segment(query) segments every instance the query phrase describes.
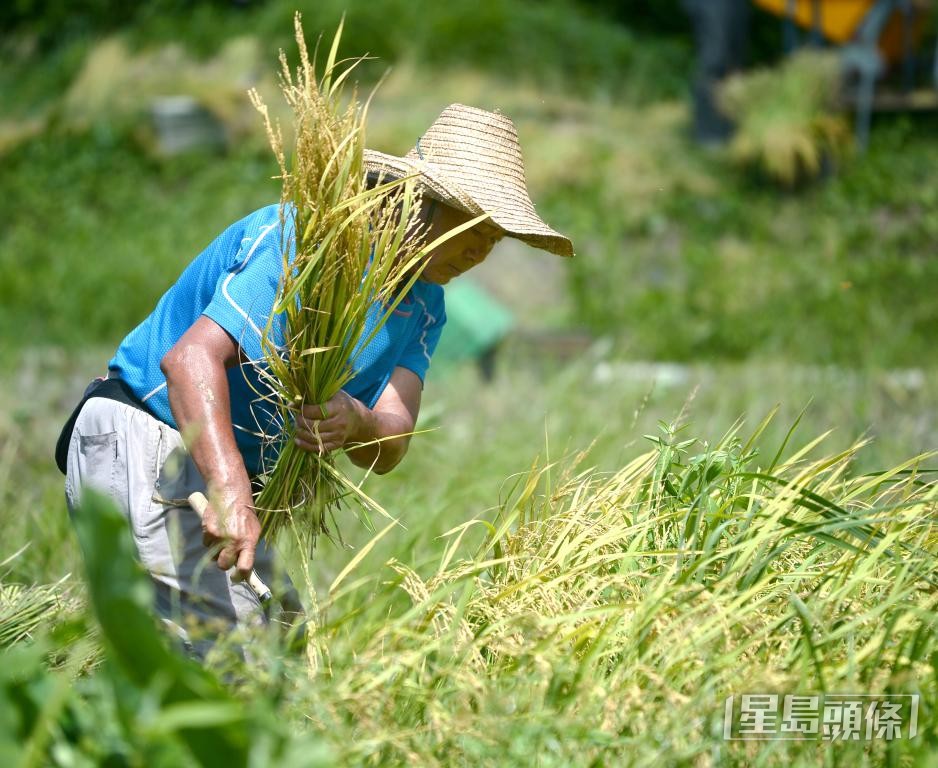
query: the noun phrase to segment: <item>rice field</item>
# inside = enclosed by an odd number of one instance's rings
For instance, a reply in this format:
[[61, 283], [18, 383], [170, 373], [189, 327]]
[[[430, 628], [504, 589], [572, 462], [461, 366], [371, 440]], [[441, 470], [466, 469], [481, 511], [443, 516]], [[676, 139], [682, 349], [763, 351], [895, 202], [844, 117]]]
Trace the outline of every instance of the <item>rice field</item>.
[[[12, 515], [2, 565], [3, 710], [11, 737], [0, 746], [5, 764], [215, 765], [219, 755], [243, 765], [843, 765], [922, 764], [932, 752], [935, 735], [935, 456], [899, 452], [919, 442], [934, 444], [934, 427], [919, 438], [896, 418], [898, 445], [845, 425], [828, 436], [810, 428], [848, 407], [885, 421], [901, 382], [813, 369], [790, 371], [785, 391], [815, 395], [799, 424], [798, 409], [771, 411], [780, 372], [748, 365], [689, 369], [627, 365], [593, 350], [573, 365], [508, 368], [487, 388], [470, 367], [440, 374], [427, 393], [429, 408], [400, 472], [368, 480], [367, 490], [400, 521], [370, 532], [351, 516], [341, 524], [346, 550], [322, 540], [310, 565], [312, 635], [288, 648], [278, 632], [247, 638], [249, 664], [224, 647], [202, 668], [168, 649], [152, 622], [120, 517], [102, 506], [76, 538], [64, 518], [59, 476], [39, 467], [20, 430], [48, 435], [54, 430], [44, 403], [63, 393], [38, 389], [35, 411], [4, 427], [3, 498]], [[917, 735], [911, 739], [751, 741], [725, 740], [725, 701], [734, 696], [737, 734], [743, 695], [776, 695], [780, 723], [784, 698], [841, 693], [918, 696]], [[911, 424], [934, 412], [932, 380], [925, 374], [904, 407]], [[729, 386], [752, 393], [749, 414], [735, 413], [723, 397]], [[298, 586], [305, 561], [286, 538], [282, 551]], [[14, 460], [31, 473], [31, 483], [12, 483]], [[76, 540], [96, 564], [83, 576]], [[73, 357], [58, 364], [73, 370], [84, 365]]]

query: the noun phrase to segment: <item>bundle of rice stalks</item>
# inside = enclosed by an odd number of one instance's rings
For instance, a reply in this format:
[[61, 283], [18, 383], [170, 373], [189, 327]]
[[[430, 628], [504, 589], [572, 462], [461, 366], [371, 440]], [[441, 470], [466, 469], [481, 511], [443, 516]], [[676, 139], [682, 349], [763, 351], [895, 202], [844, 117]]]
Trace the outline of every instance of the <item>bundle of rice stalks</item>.
[[840, 83], [840, 64], [835, 53], [806, 50], [791, 56], [775, 69], [760, 69], [731, 76], [720, 86], [719, 101], [724, 112], [735, 121], [737, 129], [730, 147], [731, 154], [740, 165], [757, 169], [773, 180], [787, 187], [818, 177], [828, 165], [842, 159], [851, 146], [852, 137], [846, 119], [835, 111], [836, 96]]
[[426, 253], [447, 238], [479, 222], [475, 219], [428, 244], [419, 222], [420, 194], [413, 177], [368, 186], [363, 161], [367, 104], [359, 104], [354, 90], [347, 99], [343, 88], [360, 59], [345, 63], [335, 61], [342, 28], [337, 31], [320, 78], [306, 48], [299, 13], [294, 22], [300, 62], [294, 74], [281, 51], [281, 89], [293, 116], [295, 143], [290, 159], [285, 155], [281, 131], [271, 123], [266, 106], [255, 91], [250, 97], [264, 118], [271, 146], [279, 164], [283, 183], [281, 203], [283, 272], [279, 295], [263, 338], [270, 392], [258, 394], [277, 408], [286, 433], [267, 436], [279, 453], [256, 503], [265, 534], [271, 537], [288, 524], [310, 550], [344, 497], [360, 503], [361, 509], [383, 511], [337, 468], [333, 458], [297, 448], [292, 438], [296, 413], [304, 405], [325, 404], [354, 374], [353, 361], [357, 352], [370, 342], [418, 278]]

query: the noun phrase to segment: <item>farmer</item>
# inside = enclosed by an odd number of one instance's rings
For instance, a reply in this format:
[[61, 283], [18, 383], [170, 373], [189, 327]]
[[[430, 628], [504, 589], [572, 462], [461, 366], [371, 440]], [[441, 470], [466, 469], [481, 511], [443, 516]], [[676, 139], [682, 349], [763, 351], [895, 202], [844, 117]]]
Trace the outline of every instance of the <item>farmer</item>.
[[[262, 539], [252, 493], [264, 467], [262, 434], [273, 418], [257, 395], [263, 374], [261, 333], [272, 310], [283, 267], [279, 205], [260, 209], [226, 229], [186, 268], [148, 317], [123, 340], [109, 364], [107, 378], [94, 381], [61, 436], [56, 458], [66, 475], [66, 496], [70, 514], [80, 514], [80, 488], [93, 487], [109, 495], [126, 514], [141, 561], [156, 585], [156, 612], [186, 642], [193, 640], [192, 629], [209, 626], [208, 637], [239, 625], [256, 625], [266, 620], [255, 593], [243, 580], [253, 569], [269, 584], [280, 583], [279, 596], [286, 609], [301, 610], [286, 579], [273, 582], [271, 551]], [[521, 153], [514, 124], [501, 114], [456, 104], [447, 107], [405, 158], [367, 150], [365, 163], [370, 180], [417, 174], [425, 196], [420, 216], [428, 241], [484, 213], [489, 218], [440, 245], [428, 255], [420, 278], [378, 335], [352, 360], [355, 377], [328, 403], [304, 406], [296, 424], [296, 443], [305, 450], [345, 451], [354, 464], [385, 474], [404, 457], [417, 419], [424, 378], [445, 321], [442, 285], [484, 260], [501, 237], [510, 236], [559, 255], [572, 256], [572, 244], [538, 218], [526, 190]], [[208, 490], [211, 502], [201, 520], [187, 503], [189, 493]], [[214, 547], [218, 567], [206, 567], [205, 546]]]

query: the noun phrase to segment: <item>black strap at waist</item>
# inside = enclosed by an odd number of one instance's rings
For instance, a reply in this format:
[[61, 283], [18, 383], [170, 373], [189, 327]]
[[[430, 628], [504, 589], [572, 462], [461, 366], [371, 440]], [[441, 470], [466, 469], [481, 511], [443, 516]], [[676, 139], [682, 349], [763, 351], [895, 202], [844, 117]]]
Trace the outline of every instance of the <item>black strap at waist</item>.
[[134, 393], [126, 382], [112, 375], [108, 378], [102, 379], [96, 379], [89, 384], [82, 398], [64, 425], [57, 440], [55, 450], [55, 459], [58, 467], [63, 474], [67, 474], [67, 457], [72, 434], [79, 414], [82, 408], [89, 399], [100, 397], [110, 399], [131, 406], [154, 416], [146, 406]]

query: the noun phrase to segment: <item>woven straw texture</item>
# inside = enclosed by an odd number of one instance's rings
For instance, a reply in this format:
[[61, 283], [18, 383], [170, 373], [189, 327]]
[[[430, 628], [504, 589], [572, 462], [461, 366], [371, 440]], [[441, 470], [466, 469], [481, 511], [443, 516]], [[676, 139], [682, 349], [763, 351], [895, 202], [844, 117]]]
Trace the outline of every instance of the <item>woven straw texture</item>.
[[441, 201], [474, 216], [484, 213], [509, 235], [536, 247], [563, 256], [573, 256], [572, 241], [548, 226], [536, 213], [526, 187], [522, 154], [515, 125], [505, 115], [459, 104], [453, 104], [446, 108], [406, 156], [400, 157], [370, 150], [365, 151], [364, 161], [368, 175], [398, 178], [418, 174], [427, 193]]

